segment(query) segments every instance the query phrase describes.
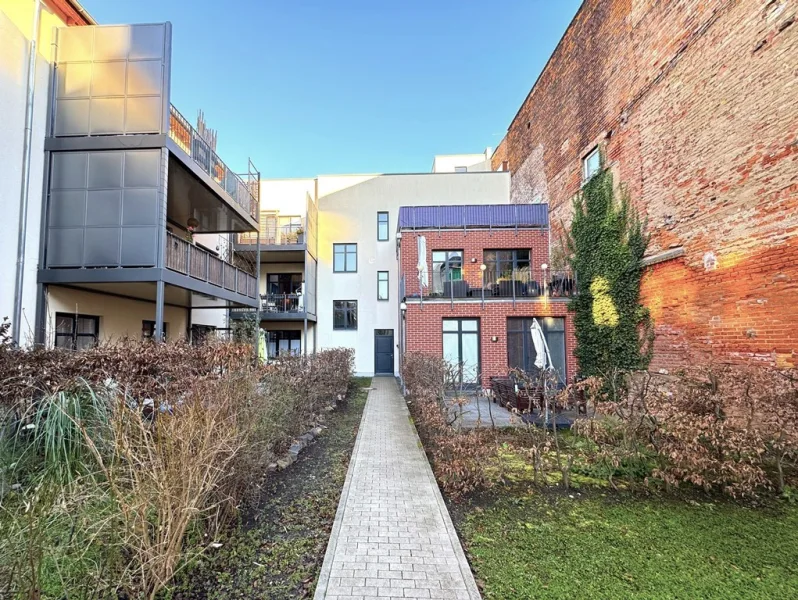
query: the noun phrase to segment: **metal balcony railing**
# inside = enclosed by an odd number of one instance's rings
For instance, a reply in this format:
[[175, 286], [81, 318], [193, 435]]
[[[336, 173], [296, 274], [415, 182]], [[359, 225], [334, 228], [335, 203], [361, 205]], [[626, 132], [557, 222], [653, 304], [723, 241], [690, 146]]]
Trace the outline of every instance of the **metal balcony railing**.
[[244, 233], [238, 234], [238, 245], [255, 245], [259, 239], [261, 245], [280, 245], [303, 244], [306, 239], [304, 224], [305, 223], [279, 226], [262, 221], [260, 234], [252, 233]]
[[265, 294], [261, 296], [261, 308], [262, 314], [275, 313], [301, 313], [305, 312], [305, 308], [302, 295], [298, 294]]
[[[522, 268], [497, 273], [489, 270], [482, 273], [481, 277], [482, 281], [481, 285], [461, 277], [461, 268], [453, 271], [443, 270], [440, 274], [430, 274], [431, 286], [423, 290], [423, 298], [428, 299], [459, 299], [470, 298], [487, 300], [501, 298], [517, 300], [530, 300], [538, 298], [571, 298], [578, 294], [577, 278], [571, 271], [559, 270]], [[408, 297], [422, 297], [420, 293], [412, 293]], [[400, 285], [405, 285], [405, 276], [402, 276]], [[418, 291], [418, 284], [416, 283], [410, 287]]]
[[224, 289], [252, 298], [257, 298], [257, 280], [253, 275], [228, 263], [204, 249], [167, 231], [165, 260], [167, 268]]
[[170, 118], [169, 137], [184, 151], [221, 187], [232, 200], [240, 206], [257, 221], [259, 214], [259, 207], [257, 185], [249, 175], [247, 182], [240, 176], [229, 169], [207, 142], [175, 107], [170, 104]]

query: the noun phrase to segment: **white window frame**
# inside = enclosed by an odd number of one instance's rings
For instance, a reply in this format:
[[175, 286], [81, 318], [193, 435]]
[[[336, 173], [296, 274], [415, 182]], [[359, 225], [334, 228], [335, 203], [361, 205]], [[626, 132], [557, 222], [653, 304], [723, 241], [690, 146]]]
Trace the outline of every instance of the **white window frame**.
[[[582, 182], [585, 183], [601, 170], [601, 156], [599, 146], [596, 146], [582, 158]], [[597, 164], [592, 172], [589, 172], [591, 160], [595, 158], [597, 160]]]

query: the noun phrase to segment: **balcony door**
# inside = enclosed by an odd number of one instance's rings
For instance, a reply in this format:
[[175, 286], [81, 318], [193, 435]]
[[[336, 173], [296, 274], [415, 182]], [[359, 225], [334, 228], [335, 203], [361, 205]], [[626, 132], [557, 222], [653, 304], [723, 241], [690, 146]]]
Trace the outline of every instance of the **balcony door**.
[[479, 344], [479, 319], [443, 319], [443, 357], [450, 367], [452, 383], [459, 388], [473, 388], [479, 386], [481, 370]]
[[277, 274], [269, 274], [268, 279], [267, 292], [270, 294], [296, 294], [300, 290], [303, 278], [302, 273], [279, 273]]

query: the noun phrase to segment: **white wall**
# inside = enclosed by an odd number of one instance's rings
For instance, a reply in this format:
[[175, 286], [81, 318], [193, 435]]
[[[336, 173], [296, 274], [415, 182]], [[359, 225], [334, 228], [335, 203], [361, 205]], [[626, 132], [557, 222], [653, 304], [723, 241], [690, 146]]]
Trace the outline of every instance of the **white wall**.
[[[34, 4], [33, 0], [0, 0], [0, 204], [3, 212], [0, 227], [0, 319], [13, 313], [17, 251], [27, 80], [28, 46], [32, 28]], [[36, 283], [39, 254], [41, 212], [43, 201], [44, 148], [51, 72], [50, 56], [53, 28], [65, 25], [42, 3], [38, 45], [31, 158], [26, 255], [24, 269], [22, 341], [31, 341], [35, 323]]]
[[[495, 204], [509, 203], [509, 173], [487, 172], [488, 173], [392, 175], [320, 176], [318, 180], [319, 240], [317, 333], [319, 348], [346, 347], [355, 348], [356, 373], [370, 376], [374, 371], [374, 329], [394, 329], [394, 342], [398, 345], [398, 266], [396, 250], [396, 232], [399, 207], [409, 205]], [[358, 300], [358, 329], [354, 331], [333, 331], [333, 300]], [[333, 273], [333, 243], [358, 243], [358, 273]], [[389, 302], [377, 301], [377, 271], [389, 271]], [[377, 242], [377, 214], [380, 210], [389, 212], [389, 241]], [[395, 373], [398, 368], [399, 353], [396, 347], [394, 351]]]
[[491, 171], [491, 164], [492, 148], [487, 148], [482, 154], [467, 154], [437, 155], [434, 157], [432, 169], [432, 173], [454, 173], [456, 167], [466, 167], [468, 172], [474, 172]]

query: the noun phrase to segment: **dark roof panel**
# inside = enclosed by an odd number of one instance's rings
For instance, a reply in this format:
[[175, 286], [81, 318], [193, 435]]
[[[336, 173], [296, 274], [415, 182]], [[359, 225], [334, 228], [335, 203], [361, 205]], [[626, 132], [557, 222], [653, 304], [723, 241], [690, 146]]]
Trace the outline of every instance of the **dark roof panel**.
[[548, 204], [532, 204], [468, 205], [428, 206], [404, 206], [399, 209], [398, 229], [437, 229], [492, 228], [525, 227], [547, 228], [549, 224], [548, 213]]

